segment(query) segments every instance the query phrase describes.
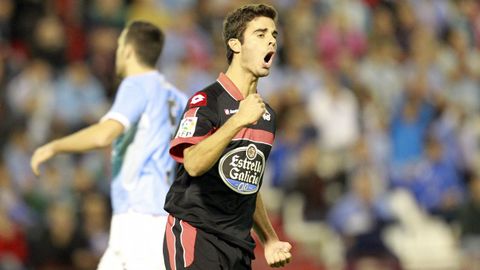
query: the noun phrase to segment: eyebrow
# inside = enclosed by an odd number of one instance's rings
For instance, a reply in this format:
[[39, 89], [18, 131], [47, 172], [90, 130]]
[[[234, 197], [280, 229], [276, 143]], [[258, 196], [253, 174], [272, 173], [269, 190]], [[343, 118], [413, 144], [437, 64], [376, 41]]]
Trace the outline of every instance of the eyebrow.
[[[268, 31], [268, 29], [266, 28], [259, 28], [261, 29], [257, 29], [252, 33], [256, 33], [259, 32], [264, 33]], [[278, 31], [276, 30], [275, 29], [272, 33], [272, 35], [276, 38], [278, 35]]]

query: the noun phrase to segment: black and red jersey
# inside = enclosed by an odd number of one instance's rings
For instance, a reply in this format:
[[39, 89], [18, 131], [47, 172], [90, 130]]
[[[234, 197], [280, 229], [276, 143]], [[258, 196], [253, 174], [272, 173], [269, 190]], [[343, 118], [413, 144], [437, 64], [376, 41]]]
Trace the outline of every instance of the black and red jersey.
[[209, 233], [213, 234], [227, 242], [240, 247], [252, 253], [255, 245], [250, 233], [253, 223], [253, 216], [255, 209], [257, 193], [261, 185], [266, 162], [274, 140], [275, 128], [275, 115], [270, 106], [266, 105], [267, 110], [258, 122], [243, 129], [237, 134], [228, 145], [215, 165], [203, 175], [196, 177], [190, 176], [183, 167], [183, 149], [198, 143], [212, 134], [219, 128], [233, 115], [238, 111], [239, 103], [243, 98], [239, 90], [227, 76], [221, 73], [216, 82], [210, 85], [190, 98], [175, 137], [171, 144], [170, 153], [176, 161], [180, 163], [176, 178], [167, 195], [165, 207], [166, 211], [178, 218], [186, 221], [192, 225]]

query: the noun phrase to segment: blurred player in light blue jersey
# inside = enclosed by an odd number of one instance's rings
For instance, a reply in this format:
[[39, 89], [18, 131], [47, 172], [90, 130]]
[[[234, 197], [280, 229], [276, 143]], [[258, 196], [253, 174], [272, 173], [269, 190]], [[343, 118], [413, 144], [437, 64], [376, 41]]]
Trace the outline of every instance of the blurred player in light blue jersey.
[[111, 194], [114, 214], [112, 218], [109, 245], [99, 264], [98, 270], [112, 270], [123, 269], [134, 270], [165, 269], [163, 257], [163, 240], [167, 215], [163, 209], [166, 193], [173, 179], [175, 163], [168, 153], [170, 141], [186, 104], [186, 97], [172, 85], [154, 68], [163, 46], [164, 36], [160, 29], [149, 23], [136, 21], [130, 24], [119, 37], [116, 59], [116, 72], [124, 78], [120, 86], [113, 105], [109, 112], [97, 123], [68, 136], [51, 142], [37, 149], [31, 160], [32, 169], [38, 176], [40, 164], [60, 153], [82, 152], [93, 149], [105, 147], [113, 144], [112, 158], [113, 166], [113, 180], [111, 186]]

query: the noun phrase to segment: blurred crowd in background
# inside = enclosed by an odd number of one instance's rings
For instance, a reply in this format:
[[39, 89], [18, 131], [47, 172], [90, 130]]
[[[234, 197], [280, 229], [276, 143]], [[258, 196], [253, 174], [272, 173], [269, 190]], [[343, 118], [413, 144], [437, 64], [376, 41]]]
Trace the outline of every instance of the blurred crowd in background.
[[[278, 113], [278, 130], [262, 188], [273, 222], [279, 233], [294, 244], [294, 261], [288, 269], [467, 269], [480, 269], [480, 0], [269, 0], [279, 13], [278, 29], [280, 33], [275, 63], [269, 77], [260, 80], [259, 92]], [[148, 20], [162, 28], [166, 35], [166, 45], [157, 66], [178, 88], [190, 95], [214, 81], [227, 65], [222, 37], [222, 20], [229, 11], [249, 1], [201, 0], [0, 0], [0, 269], [94, 269], [107, 245], [110, 218], [109, 185], [110, 177], [109, 148], [84, 155], [61, 155], [43, 167], [41, 177], [35, 178], [28, 163], [35, 147], [96, 122], [109, 108], [119, 82], [115, 75], [114, 62], [117, 39], [126, 22], [136, 19]]]

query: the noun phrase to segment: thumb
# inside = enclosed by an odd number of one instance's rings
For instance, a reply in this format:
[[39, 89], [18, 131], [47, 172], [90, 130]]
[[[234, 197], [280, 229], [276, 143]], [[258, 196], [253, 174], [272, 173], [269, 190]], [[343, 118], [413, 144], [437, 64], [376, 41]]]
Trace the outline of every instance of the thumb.
[[32, 159], [31, 158], [30, 166], [32, 170], [35, 175], [35, 176], [39, 176], [39, 161], [38, 163], [35, 153]]
[[39, 176], [39, 174], [38, 165], [33, 163], [32, 162], [31, 167], [33, 172], [35, 176]]

